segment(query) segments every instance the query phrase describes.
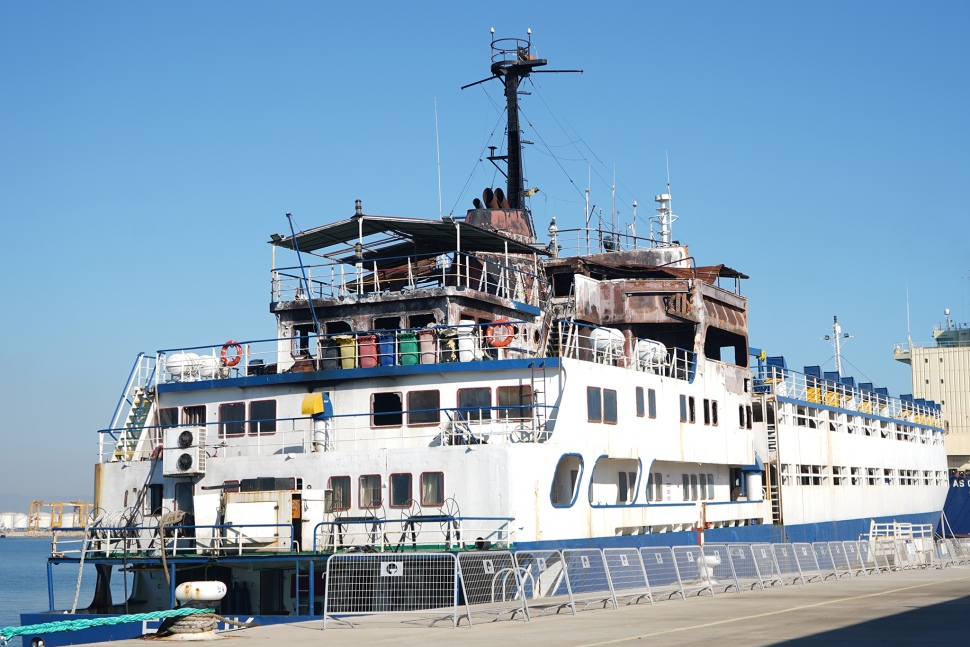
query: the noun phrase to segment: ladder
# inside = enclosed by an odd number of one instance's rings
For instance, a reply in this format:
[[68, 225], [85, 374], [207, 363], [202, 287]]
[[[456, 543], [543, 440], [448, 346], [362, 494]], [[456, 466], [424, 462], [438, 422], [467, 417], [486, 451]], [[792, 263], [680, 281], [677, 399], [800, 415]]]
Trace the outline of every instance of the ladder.
[[135, 387], [130, 412], [115, 449], [114, 458], [130, 462], [133, 458], [155, 399], [155, 391], [143, 386]]
[[549, 437], [546, 428], [547, 421], [546, 396], [546, 360], [542, 358], [537, 358], [530, 363], [531, 375], [530, 385], [531, 391], [531, 407], [533, 412], [534, 430], [534, 441], [545, 440]]
[[781, 500], [778, 469], [777, 464], [769, 464], [767, 471], [769, 497], [771, 505], [772, 521], [773, 525], [782, 525], [783, 519], [781, 508]]

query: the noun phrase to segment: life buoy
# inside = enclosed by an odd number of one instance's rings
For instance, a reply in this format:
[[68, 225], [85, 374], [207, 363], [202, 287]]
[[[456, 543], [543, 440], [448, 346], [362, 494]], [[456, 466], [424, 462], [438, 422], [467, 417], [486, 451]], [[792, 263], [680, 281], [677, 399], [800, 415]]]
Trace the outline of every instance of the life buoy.
[[492, 347], [497, 348], [507, 347], [512, 341], [514, 334], [514, 330], [511, 324], [500, 321], [494, 323], [486, 328], [485, 337], [486, 342]]
[[[241, 344], [234, 340], [229, 340], [222, 346], [221, 357], [223, 365], [229, 367], [234, 367], [241, 361], [242, 353], [242, 349]], [[228, 357], [228, 350], [231, 348], [235, 349], [235, 353], [232, 357]]]

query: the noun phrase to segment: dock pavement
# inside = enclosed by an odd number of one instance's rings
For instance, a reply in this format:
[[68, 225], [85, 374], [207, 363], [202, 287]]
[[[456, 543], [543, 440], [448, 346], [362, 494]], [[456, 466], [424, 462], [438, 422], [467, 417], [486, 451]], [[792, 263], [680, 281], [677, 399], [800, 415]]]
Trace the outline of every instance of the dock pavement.
[[[448, 621], [429, 628], [427, 622], [391, 615], [362, 619], [356, 628], [330, 621], [325, 631], [321, 620], [220, 632], [219, 647], [321, 646], [332, 647], [430, 647], [460, 644], [464, 647], [526, 645], [533, 647], [590, 647], [655, 644], [667, 647], [708, 644], [779, 645], [848, 645], [872, 644], [911, 645], [931, 642], [937, 644], [965, 644], [970, 616], [970, 568], [950, 568], [942, 570], [916, 570], [752, 591], [662, 601], [578, 612], [575, 616], [564, 613], [533, 616], [530, 622], [505, 618], [494, 622], [473, 615], [474, 626], [469, 628], [464, 621], [455, 629]], [[111, 644], [126, 647], [145, 646], [144, 640], [127, 640]]]

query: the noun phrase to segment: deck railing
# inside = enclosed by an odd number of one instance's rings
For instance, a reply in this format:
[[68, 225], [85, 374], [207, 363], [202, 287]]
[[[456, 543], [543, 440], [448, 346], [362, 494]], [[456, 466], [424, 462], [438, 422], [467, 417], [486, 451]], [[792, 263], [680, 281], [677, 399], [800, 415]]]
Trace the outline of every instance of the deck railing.
[[902, 420], [908, 422], [942, 429], [943, 422], [940, 410], [865, 389], [775, 366], [753, 366], [752, 373], [754, 391], [768, 393], [816, 404], [858, 412], [862, 415], [869, 415]]
[[514, 542], [513, 517], [474, 517], [436, 513], [424, 514], [409, 514], [403, 511], [400, 519], [389, 519], [383, 516], [348, 516], [319, 523], [314, 529], [313, 552], [336, 552], [365, 549], [381, 552], [395, 552], [410, 551], [432, 547], [450, 550], [501, 548], [510, 548]]
[[653, 340], [626, 338], [621, 331], [567, 320], [558, 321], [559, 356], [615, 366], [688, 381], [692, 379], [696, 366], [696, 353], [675, 347], [668, 348]]
[[450, 287], [473, 290], [541, 307], [548, 297], [550, 284], [539, 275], [534, 261], [500, 254], [484, 256], [457, 251], [448, 253], [395, 256], [358, 260], [338, 260], [304, 266], [307, 276], [305, 282], [300, 267], [275, 268], [272, 272], [272, 302], [307, 300], [307, 285], [313, 299], [335, 299], [349, 296]]
[[583, 256], [594, 254], [642, 250], [662, 247], [660, 241], [645, 237], [597, 228], [560, 229], [556, 233], [556, 242], [558, 246], [558, 253], [559, 257]]
[[[292, 524], [267, 524], [175, 525], [162, 528], [156, 522], [148, 525], [111, 527], [91, 526], [84, 528], [63, 528], [55, 532], [52, 544], [52, 555], [60, 557], [81, 557], [83, 551], [85, 559], [104, 557], [158, 557], [164, 551], [165, 556], [206, 555], [240, 555], [256, 553], [288, 553], [294, 550]], [[66, 539], [59, 534], [66, 531], [83, 531], [86, 537]]]
[[230, 456], [260, 456], [329, 451], [351, 451], [379, 447], [440, 447], [519, 443], [543, 443], [552, 436], [557, 406], [537, 404], [524, 400], [504, 406], [419, 409], [398, 409], [373, 412], [334, 415], [327, 420], [314, 420], [310, 417], [259, 419], [238, 419], [194, 425], [144, 426], [136, 447], [120, 452], [119, 443], [124, 436], [125, 428], [99, 430], [99, 462], [147, 460], [157, 451], [176, 450], [163, 444], [167, 430], [206, 430], [204, 451], [209, 460]]
[[282, 373], [480, 361], [535, 357], [537, 350], [536, 333], [538, 325], [522, 320], [506, 320], [497, 322], [475, 323], [381, 330], [350, 331], [323, 335], [301, 334], [286, 338], [276, 338], [161, 350], [157, 352], [158, 381], [163, 383], [211, 380]]

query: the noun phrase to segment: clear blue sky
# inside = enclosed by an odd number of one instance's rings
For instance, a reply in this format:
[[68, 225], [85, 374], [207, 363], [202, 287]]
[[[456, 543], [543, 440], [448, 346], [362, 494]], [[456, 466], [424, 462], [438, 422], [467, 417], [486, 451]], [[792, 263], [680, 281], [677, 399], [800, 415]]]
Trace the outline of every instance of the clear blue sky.
[[19, 2], [0, 5], [0, 216], [7, 242], [1, 256], [0, 376], [3, 455], [0, 492], [32, 497], [90, 497], [98, 428], [105, 427], [136, 352], [271, 336], [268, 234], [285, 230], [287, 210], [304, 229], [351, 215], [356, 197], [370, 214], [438, 217], [433, 100], [439, 112], [444, 210], [462, 212], [493, 178], [477, 160], [497, 120], [495, 84], [459, 92], [460, 85], [488, 76], [489, 27], [502, 36], [522, 36], [530, 26], [538, 52], [558, 68], [584, 68], [584, 75], [539, 75], [524, 102], [527, 181], [543, 190], [531, 202], [540, 231], [555, 214], [560, 228], [580, 225], [588, 161], [593, 163], [592, 201], [609, 211], [608, 177], [616, 163], [620, 217], [628, 223], [634, 198], [645, 216], [665, 183], [664, 154], [669, 151], [676, 214], [675, 238], [687, 243], [700, 264], [726, 263], [751, 275], [742, 290], [750, 300], [750, 344], [787, 356], [790, 365], [823, 364], [832, 356], [824, 341], [834, 313], [853, 336], [844, 352], [858, 378], [866, 376], [898, 393], [910, 391], [908, 368], [892, 361], [892, 343], [906, 339], [905, 285], [909, 284], [914, 339], [926, 341], [948, 306], [957, 320], [970, 321], [967, 184], [970, 170], [969, 5], [965, 2], [621, 3]]

